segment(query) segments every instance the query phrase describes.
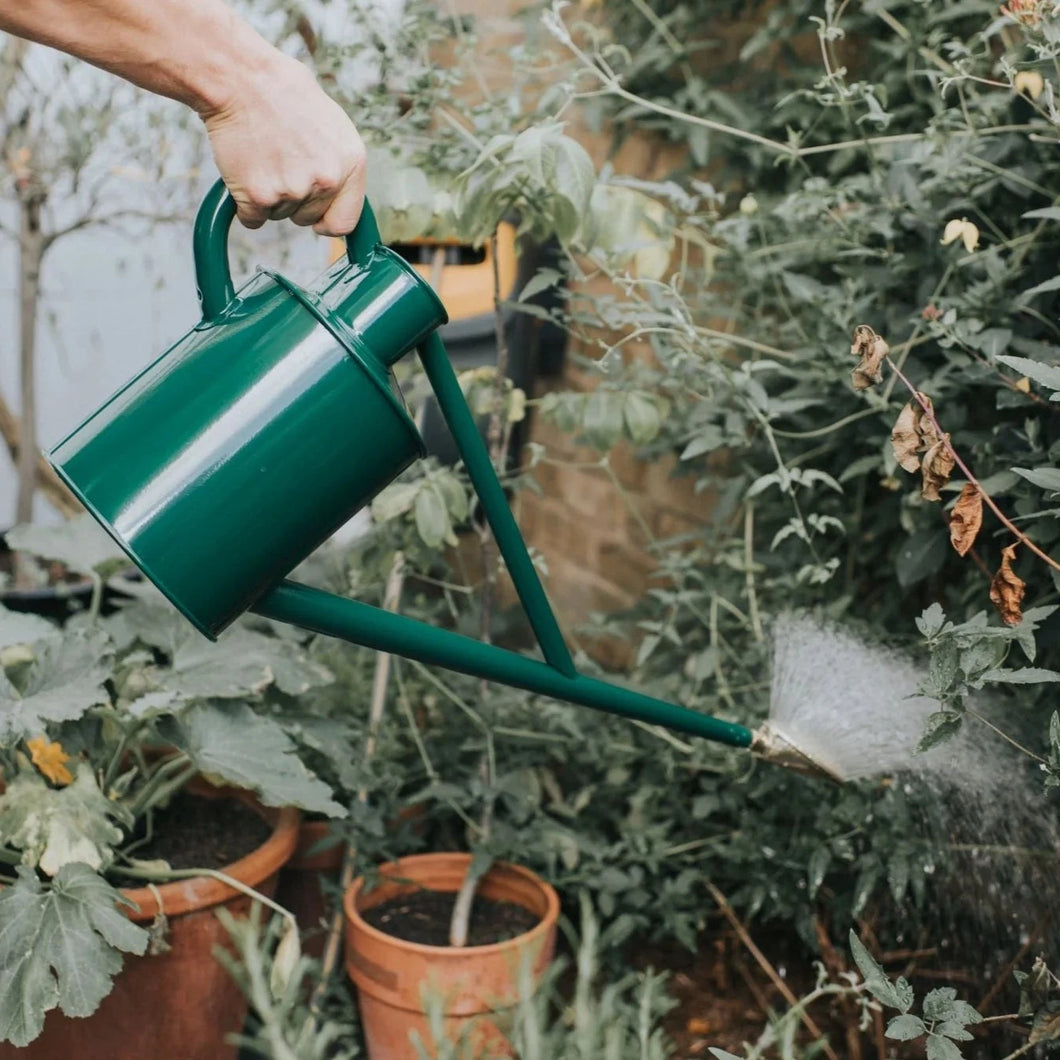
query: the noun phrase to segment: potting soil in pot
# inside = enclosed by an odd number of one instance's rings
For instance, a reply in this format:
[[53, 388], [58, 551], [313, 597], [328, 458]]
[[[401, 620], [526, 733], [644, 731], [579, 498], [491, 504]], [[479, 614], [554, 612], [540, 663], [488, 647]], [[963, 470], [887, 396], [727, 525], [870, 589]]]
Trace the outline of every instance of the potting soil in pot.
[[172, 800], [169, 805], [155, 814], [152, 838], [134, 851], [138, 860], [164, 859], [174, 869], [205, 868], [221, 868], [237, 861], [259, 847], [268, 839], [272, 829], [260, 815], [242, 801], [203, 798], [181, 793]]
[[[363, 919], [370, 925], [394, 937], [419, 944], [444, 947], [449, 945], [449, 926], [456, 897], [456, 892], [424, 890], [394, 898], [362, 912]], [[468, 946], [484, 946], [514, 938], [532, 929], [541, 919], [519, 904], [476, 897], [473, 905], [468, 934]]]

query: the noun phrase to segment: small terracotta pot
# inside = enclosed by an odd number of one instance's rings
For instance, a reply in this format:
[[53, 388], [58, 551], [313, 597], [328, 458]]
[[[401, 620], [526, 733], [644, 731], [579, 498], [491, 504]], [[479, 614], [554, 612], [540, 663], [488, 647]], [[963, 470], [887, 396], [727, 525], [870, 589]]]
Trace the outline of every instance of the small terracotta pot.
[[459, 948], [430, 946], [397, 939], [367, 924], [360, 913], [391, 899], [423, 888], [451, 892], [458, 891], [470, 861], [470, 854], [439, 853], [413, 856], [380, 867], [380, 884], [367, 892], [363, 876], [354, 882], [343, 897], [346, 917], [346, 971], [358, 988], [361, 1018], [370, 1060], [416, 1060], [418, 1054], [411, 1037], [414, 1030], [430, 1051], [433, 1044], [423, 993], [434, 991], [443, 998], [445, 1035], [453, 1042], [467, 1040], [471, 1056], [483, 1060], [514, 1056], [506, 1031], [519, 998], [520, 971], [528, 961], [535, 985], [552, 959], [560, 904], [553, 887], [523, 867], [498, 862], [480, 882], [478, 892], [484, 898], [517, 903], [540, 917], [539, 923], [525, 934], [497, 944]]
[[324, 884], [325, 877], [331, 877], [337, 884], [347, 845], [340, 842], [315, 853], [310, 851], [328, 836], [332, 825], [327, 820], [303, 820], [299, 830], [297, 845], [294, 854], [281, 871], [276, 897], [279, 904], [294, 913], [299, 925], [303, 950], [307, 955], [318, 958], [322, 955], [327, 937], [327, 921], [333, 911]]
[[[232, 977], [213, 956], [214, 947], [228, 945], [228, 936], [214, 912], [222, 904], [233, 914], [246, 914], [251, 900], [213, 877], [199, 877], [157, 885], [154, 893], [150, 888], [125, 889], [121, 892], [138, 906], [138, 911], [122, 907], [134, 923], [149, 924], [159, 910], [158, 896], [169, 923], [169, 952], [155, 956], [127, 956], [111, 992], [93, 1015], [85, 1019], [67, 1018], [55, 1009], [47, 1014], [43, 1034], [26, 1048], [0, 1045], [0, 1060], [115, 1060], [126, 1057], [180, 1060], [236, 1060], [239, 1048], [226, 1042], [227, 1035], [240, 1032], [246, 1017], [247, 1003]], [[193, 789], [203, 797], [240, 797], [274, 827], [272, 833], [262, 846], [220, 871], [268, 896], [273, 896], [279, 871], [296, 847], [300, 814], [294, 809], [273, 810], [262, 807], [246, 793], [205, 787]]]

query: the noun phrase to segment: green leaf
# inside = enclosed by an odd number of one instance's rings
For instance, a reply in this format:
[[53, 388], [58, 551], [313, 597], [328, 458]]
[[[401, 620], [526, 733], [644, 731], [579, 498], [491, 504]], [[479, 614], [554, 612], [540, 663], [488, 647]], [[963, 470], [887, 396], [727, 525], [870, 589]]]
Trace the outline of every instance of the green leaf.
[[1054, 468], [1042, 468], [1030, 469], [1013, 467], [1012, 471], [1033, 484], [1045, 490], [1056, 493], [1060, 493], [1060, 469]]
[[1019, 302], [1027, 302], [1036, 295], [1060, 289], [1060, 274], [1031, 288], [1023, 291], [1017, 296]]
[[67, 864], [81, 862], [96, 870], [110, 865], [114, 847], [122, 841], [124, 832], [111, 821], [116, 817], [131, 827], [132, 821], [118, 803], [107, 798], [99, 789], [92, 767], [81, 761], [75, 767], [73, 783], [61, 788], [50, 787], [36, 771], [22, 771], [9, 782], [0, 799], [0, 837], [4, 844], [22, 850], [22, 864], [38, 867], [49, 876], [54, 876]]
[[29, 868], [19, 866], [17, 882], [0, 890], [0, 1039], [23, 1048], [41, 1033], [45, 1013], [58, 1006], [67, 1017], [88, 1017], [111, 990], [112, 979], [122, 968], [122, 951], [139, 955], [146, 951], [149, 935], [114, 907], [125, 898], [85, 864], [70, 864], [63, 867], [47, 889]]
[[688, 460], [708, 452], [712, 452], [724, 445], [724, 436], [720, 428], [712, 424], [708, 424], [697, 433], [688, 443], [680, 454], [680, 460]]
[[414, 509], [416, 528], [420, 537], [429, 548], [436, 549], [455, 538], [443, 494], [429, 482], [417, 493]]
[[1060, 673], [1041, 668], [1026, 667], [1012, 670], [1000, 669], [990, 670], [981, 675], [980, 680], [984, 682], [1015, 684], [1036, 684], [1060, 681]]
[[612, 448], [622, 436], [624, 395], [612, 390], [598, 389], [588, 396], [585, 406], [582, 428], [589, 443], [597, 449], [604, 450]]
[[1044, 207], [1024, 212], [1021, 217], [1027, 219], [1037, 219], [1060, 220], [1060, 207]]
[[922, 1009], [926, 1020], [939, 1021], [951, 1019], [954, 1011], [953, 1003], [956, 999], [956, 990], [951, 987], [935, 988], [925, 995], [922, 1005]]
[[653, 399], [642, 393], [634, 391], [626, 395], [624, 410], [625, 423], [630, 437], [635, 444], [641, 445], [649, 442], [656, 437], [661, 427], [662, 417], [659, 406]]
[[201, 772], [224, 782], [256, 792], [264, 804], [270, 806], [294, 806], [335, 817], [345, 816], [346, 810], [333, 799], [330, 787], [309, 771], [299, 759], [296, 747], [280, 726], [270, 718], [257, 714], [246, 704], [212, 702], [194, 705], [178, 718], [164, 718], [159, 727], [163, 737], [188, 754]]
[[[164, 691], [171, 693], [173, 705], [199, 699], [216, 698], [229, 699], [258, 698], [273, 684], [288, 695], [298, 695], [331, 682], [331, 674], [326, 668], [308, 658], [303, 648], [292, 640], [269, 636], [238, 626], [223, 634], [217, 642], [208, 641], [185, 624], [184, 638], [175, 651], [169, 668], [157, 672]], [[135, 702], [131, 709], [137, 713]]]
[[948, 556], [951, 547], [947, 533], [933, 529], [918, 531], [910, 536], [899, 549], [895, 566], [897, 578], [900, 586], [905, 589], [938, 572]]
[[932, 1034], [927, 1038], [926, 1047], [926, 1060], [963, 1060], [962, 1054], [957, 1046], [947, 1038]]
[[926, 720], [924, 730], [916, 748], [916, 753], [923, 753], [947, 741], [958, 733], [962, 725], [964, 715], [955, 711], [943, 710], [931, 714]]
[[593, 189], [596, 182], [596, 175], [592, 160], [585, 148], [570, 136], [562, 135], [556, 139], [554, 151], [552, 191], [563, 197], [570, 203], [573, 223], [570, 230], [570, 235], [576, 231], [583, 217], [588, 213]]
[[1002, 364], [1012, 368], [1050, 390], [1060, 390], [1060, 366], [1043, 364], [1041, 360], [1031, 360], [1026, 357], [1011, 357], [1007, 355], [996, 357]]
[[814, 851], [810, 859], [807, 873], [808, 879], [808, 898], [814, 898], [826, 875], [831, 861], [831, 852], [828, 846], [819, 846]]
[[43, 559], [60, 562], [71, 571], [89, 574], [124, 557], [122, 551], [91, 515], [85, 514], [60, 524], [44, 526], [25, 524], [13, 528], [5, 536], [10, 547], [33, 554]]
[[452, 520], [459, 524], [467, 519], [470, 509], [468, 495], [463, 483], [453, 474], [446, 469], [442, 469], [432, 475], [432, 481], [440, 491]]
[[849, 944], [853, 958], [861, 973], [866, 986], [872, 995], [884, 1005], [904, 1011], [908, 1008], [908, 1004], [903, 1004], [903, 997], [890, 981], [883, 969], [872, 956], [852, 929], [849, 933]]
[[103, 633], [88, 634], [78, 633], [39, 642], [34, 646], [35, 658], [29, 667], [20, 692], [0, 672], [0, 740], [10, 742], [42, 732], [46, 723], [76, 720], [92, 707], [109, 702], [109, 695], [103, 684], [110, 674], [111, 643]]
[[886, 1027], [885, 1036], [894, 1040], [907, 1041], [916, 1039], [926, 1033], [926, 1026], [920, 1018], [911, 1014], [902, 1014], [891, 1019]]
[[377, 522], [385, 522], [404, 514], [410, 510], [415, 502], [421, 484], [420, 480], [413, 482], [400, 482], [392, 484], [379, 493], [372, 502], [371, 509], [373, 519]]
[[0, 606], [0, 649], [17, 644], [31, 644], [36, 641], [51, 636], [58, 636], [61, 632], [58, 627], [44, 618], [31, 613], [22, 613], [9, 610]]
[[518, 297], [518, 302], [524, 302], [532, 298], [536, 295], [562, 282], [564, 278], [564, 274], [554, 268], [542, 268], [525, 284]]
[[902, 902], [908, 887], [910, 876], [910, 866], [908, 857], [904, 853], [899, 853], [890, 859], [888, 863], [888, 881], [892, 894], [897, 902]]
[[941, 605], [936, 602], [930, 605], [916, 620], [917, 627], [923, 636], [929, 639], [941, 631], [945, 623], [945, 613]]

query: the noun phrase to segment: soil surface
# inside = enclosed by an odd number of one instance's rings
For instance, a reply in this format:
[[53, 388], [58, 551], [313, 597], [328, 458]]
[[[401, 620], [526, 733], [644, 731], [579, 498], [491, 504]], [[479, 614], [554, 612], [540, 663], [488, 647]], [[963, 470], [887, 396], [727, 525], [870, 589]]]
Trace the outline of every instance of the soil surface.
[[271, 835], [272, 829], [266, 821], [241, 800], [224, 798], [205, 798], [183, 793], [176, 796], [166, 808], [155, 812], [154, 833], [150, 841], [136, 848], [133, 856], [142, 860], [163, 859], [174, 869], [206, 868], [219, 869], [231, 864], [261, 846]]
[[[394, 937], [416, 943], [435, 946], [448, 946], [449, 924], [456, 896], [455, 892], [423, 890], [389, 900], [362, 912], [363, 919], [372, 926]], [[468, 946], [487, 945], [508, 940], [529, 931], [540, 921], [539, 917], [518, 904], [476, 897], [472, 909], [468, 935]]]

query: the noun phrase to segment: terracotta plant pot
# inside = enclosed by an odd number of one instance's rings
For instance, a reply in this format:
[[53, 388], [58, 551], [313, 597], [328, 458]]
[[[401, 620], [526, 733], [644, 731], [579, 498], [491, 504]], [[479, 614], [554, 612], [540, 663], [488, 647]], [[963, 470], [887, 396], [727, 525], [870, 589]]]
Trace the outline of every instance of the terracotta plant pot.
[[[212, 954], [215, 947], [226, 945], [229, 937], [214, 912], [221, 904], [236, 915], [248, 911], [250, 899], [210, 876], [159, 884], [153, 893], [148, 887], [122, 890], [139, 908], [125, 910], [133, 921], [148, 925], [160, 909], [156, 894], [169, 921], [168, 952], [154, 956], [127, 956], [113, 989], [90, 1018], [69, 1019], [55, 1009], [47, 1014], [43, 1034], [26, 1048], [0, 1045], [0, 1060], [116, 1060], [120, 1058], [170, 1058], [174, 1060], [235, 1060], [239, 1050], [225, 1041], [227, 1035], [242, 1030], [248, 1008], [239, 987]], [[220, 871], [270, 897], [274, 894], [279, 871], [296, 847], [300, 814], [294, 809], [272, 810], [264, 808], [245, 793], [222, 789], [194, 790], [203, 797], [239, 797], [274, 826], [265, 844]]]
[[466, 1037], [473, 1057], [488, 1060], [514, 1055], [505, 1032], [519, 998], [520, 970], [528, 961], [536, 984], [553, 957], [559, 903], [554, 889], [526, 868], [498, 862], [480, 882], [478, 892], [483, 898], [517, 903], [541, 918], [534, 928], [515, 938], [491, 945], [456, 948], [418, 944], [395, 938], [367, 924], [360, 913], [388, 900], [424, 888], [448, 892], [457, 892], [470, 862], [469, 854], [439, 853], [408, 857], [381, 867], [379, 885], [367, 892], [363, 876], [354, 882], [343, 897], [346, 920], [346, 970], [358, 989], [361, 1017], [370, 1060], [415, 1060], [418, 1055], [410, 1037], [414, 1030], [429, 1050], [434, 1044], [426, 1014], [423, 988], [443, 998], [445, 1035], [454, 1043]]
[[331, 917], [331, 906], [324, 882], [328, 876], [337, 884], [347, 844], [340, 842], [315, 853], [311, 851], [327, 837], [331, 828], [331, 822], [324, 820], [303, 820], [300, 826], [297, 845], [294, 854], [281, 871], [276, 897], [279, 904], [293, 913], [299, 923], [303, 952], [318, 959], [324, 951], [327, 934], [326, 922]]

